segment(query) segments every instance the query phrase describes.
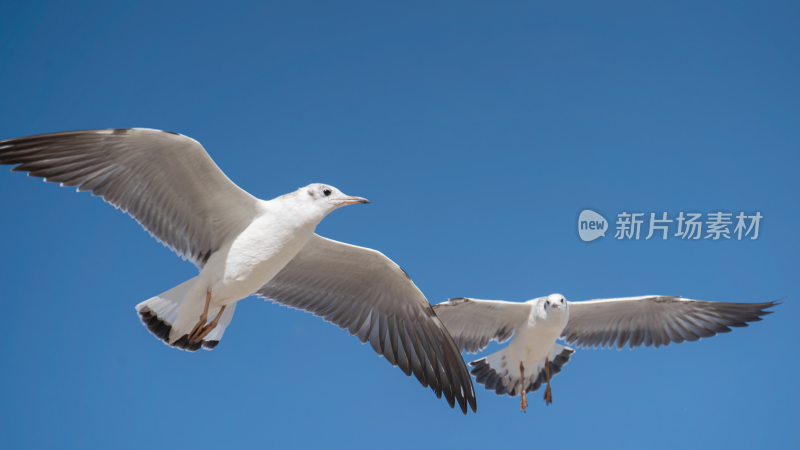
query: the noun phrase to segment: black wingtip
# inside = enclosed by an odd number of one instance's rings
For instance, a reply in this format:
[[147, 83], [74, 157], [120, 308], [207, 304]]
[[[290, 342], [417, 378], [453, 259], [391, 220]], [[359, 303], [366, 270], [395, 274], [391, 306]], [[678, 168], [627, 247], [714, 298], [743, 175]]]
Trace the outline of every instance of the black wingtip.
[[[764, 307], [764, 309], [771, 308], [775, 307], [784, 303], [784, 300], [789, 297], [787, 296], [784, 297], [778, 300], [770, 302], [768, 302], [768, 305]], [[768, 313], [773, 313], [776, 311], [768, 311]]]
[[438, 400], [442, 398], [442, 390], [432, 383], [431, 385], [430, 383], [430, 387], [436, 396]]
[[760, 317], [775, 313], [776, 311], [767, 309], [772, 308], [782, 304], [787, 297], [784, 297], [776, 301], [772, 301], [758, 304], [754, 304], [752, 305], [760, 309], [755, 313], [759, 318], [750, 320], [749, 322], [761, 321]]
[[455, 406], [455, 397], [453, 394], [452, 390], [448, 389], [443, 389], [443, 393], [445, 397], [447, 402], [452, 410]]
[[473, 413], [477, 413], [477, 402], [474, 390], [474, 386], [471, 393], [468, 397], [469, 404], [471, 408]]

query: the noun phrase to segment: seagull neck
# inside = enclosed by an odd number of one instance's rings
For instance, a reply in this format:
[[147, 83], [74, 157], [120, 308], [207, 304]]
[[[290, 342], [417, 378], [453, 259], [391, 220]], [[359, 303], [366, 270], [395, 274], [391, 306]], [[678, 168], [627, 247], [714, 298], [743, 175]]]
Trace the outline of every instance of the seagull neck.
[[265, 213], [280, 217], [282, 222], [289, 224], [294, 228], [302, 228], [311, 227], [313, 231], [326, 215], [329, 212], [324, 210], [311, 203], [298, 201], [284, 196], [265, 202], [262, 209]]

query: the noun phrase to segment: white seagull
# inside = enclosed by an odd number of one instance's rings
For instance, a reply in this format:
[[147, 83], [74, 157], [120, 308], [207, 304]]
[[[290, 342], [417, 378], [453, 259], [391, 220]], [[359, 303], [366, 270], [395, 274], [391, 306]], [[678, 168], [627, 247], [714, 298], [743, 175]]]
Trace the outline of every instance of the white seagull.
[[525, 413], [527, 406], [526, 393], [536, 391], [543, 384], [547, 385], [544, 395], [545, 404], [552, 404], [551, 377], [559, 373], [575, 350], [555, 342], [561, 338], [569, 345], [587, 348], [616, 347], [621, 350], [627, 343], [630, 349], [642, 345], [646, 347], [693, 341], [731, 331], [731, 327], [746, 327], [748, 322], [761, 321], [760, 317], [775, 312], [764, 310], [780, 303], [731, 303], [699, 301], [669, 296], [648, 296], [569, 302], [559, 293], [521, 303], [463, 298], [455, 298], [433, 307], [450, 332], [460, 349], [470, 353], [476, 353], [485, 348], [492, 339], [501, 343], [513, 338], [507, 347], [486, 357], [470, 363], [475, 381], [498, 395], [521, 396], [521, 410]]
[[228, 179], [197, 141], [179, 134], [149, 129], [105, 129], [48, 134], [0, 141], [0, 164], [16, 165], [12, 171], [27, 171], [29, 175], [93, 193], [134, 218], [157, 240], [201, 269], [199, 275], [136, 306], [140, 319], [151, 333], [169, 346], [191, 351], [216, 348], [231, 320], [238, 301], [254, 294], [285, 306], [310, 312], [348, 331], [409, 376], [413, 373], [424, 387], [430, 386], [439, 399], [443, 393], [452, 409], [456, 400], [466, 415], [467, 403], [476, 411], [475, 395], [469, 372], [453, 340], [422, 293], [401, 268], [378, 251], [329, 240], [313, 233], [324, 216], [343, 205], [369, 203], [365, 198], [347, 196], [332, 186], [315, 183], [269, 201], [255, 198]]

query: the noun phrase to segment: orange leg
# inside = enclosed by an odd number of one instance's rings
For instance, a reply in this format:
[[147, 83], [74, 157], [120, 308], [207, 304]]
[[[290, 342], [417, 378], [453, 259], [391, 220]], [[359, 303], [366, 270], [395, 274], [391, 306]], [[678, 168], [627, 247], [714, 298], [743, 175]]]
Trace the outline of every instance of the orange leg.
[[199, 321], [192, 330], [189, 334], [188, 338], [189, 342], [195, 342], [200, 334], [203, 330], [207, 320], [207, 316], [210, 302], [211, 298], [211, 291], [207, 291], [207, 295], [203, 312], [200, 317]]
[[528, 403], [526, 395], [525, 376], [524, 367], [523, 362], [520, 363], [521, 379], [522, 388], [521, 395], [521, 402], [520, 407], [521, 411], [526, 413], [526, 408], [527, 410]]
[[547, 387], [544, 393], [544, 400], [546, 401], [546, 405], [552, 404], [552, 395], [550, 381], [549, 358], [546, 358], [545, 363], [545, 371], [547, 382]]

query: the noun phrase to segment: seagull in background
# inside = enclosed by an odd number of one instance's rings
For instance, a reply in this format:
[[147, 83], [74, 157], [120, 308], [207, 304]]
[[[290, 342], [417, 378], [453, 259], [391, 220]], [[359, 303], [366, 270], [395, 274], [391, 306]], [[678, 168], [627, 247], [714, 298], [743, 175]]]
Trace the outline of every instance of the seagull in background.
[[230, 323], [238, 301], [253, 294], [285, 306], [310, 312], [348, 331], [409, 376], [413, 373], [424, 387], [430, 386], [439, 398], [444, 395], [452, 409], [456, 400], [465, 415], [468, 405], [476, 412], [475, 394], [469, 372], [454, 341], [422, 293], [403, 270], [380, 252], [327, 239], [315, 234], [315, 228], [326, 215], [342, 206], [369, 203], [365, 198], [348, 196], [331, 186], [317, 183], [268, 201], [255, 198], [228, 179], [197, 141], [179, 134], [149, 129], [103, 129], [55, 133], [0, 141], [0, 164], [15, 165], [14, 170], [93, 193], [132, 217], [157, 240], [200, 269], [198, 276], [135, 306], [140, 319], [152, 334], [169, 346], [189, 351], [215, 349]]
[[545, 383], [544, 400], [548, 406], [552, 401], [551, 378], [560, 372], [575, 350], [557, 343], [557, 339], [563, 339], [567, 345], [586, 348], [623, 347], [627, 344], [630, 349], [642, 345], [646, 347], [693, 341], [731, 331], [731, 327], [746, 327], [748, 322], [760, 321], [762, 317], [775, 311], [764, 311], [780, 303], [775, 302], [757, 303], [731, 303], [700, 301], [668, 296], [648, 296], [569, 302], [559, 293], [521, 303], [463, 298], [454, 298], [433, 307], [450, 332], [459, 348], [469, 353], [476, 353], [485, 348], [492, 340], [502, 343], [512, 339], [507, 347], [484, 358], [469, 363], [477, 382], [498, 395], [521, 396], [520, 409], [525, 412], [528, 404], [526, 393], [536, 391]]

